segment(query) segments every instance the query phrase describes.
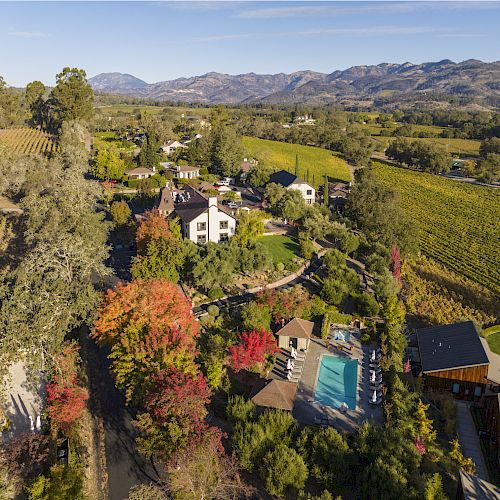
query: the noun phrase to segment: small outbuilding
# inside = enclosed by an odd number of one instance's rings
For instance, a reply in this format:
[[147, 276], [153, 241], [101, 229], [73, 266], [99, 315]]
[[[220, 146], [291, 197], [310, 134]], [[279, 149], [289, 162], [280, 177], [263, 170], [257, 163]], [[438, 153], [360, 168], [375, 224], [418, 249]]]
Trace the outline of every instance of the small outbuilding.
[[314, 323], [300, 318], [294, 318], [277, 332], [278, 340], [278, 347], [281, 349], [289, 349], [292, 347], [298, 350], [307, 351], [314, 327]]
[[281, 380], [273, 379], [256, 384], [252, 392], [251, 397], [252, 402], [258, 407], [263, 408], [268, 408], [279, 409], [287, 411], [292, 411], [297, 388], [298, 387], [296, 383]]

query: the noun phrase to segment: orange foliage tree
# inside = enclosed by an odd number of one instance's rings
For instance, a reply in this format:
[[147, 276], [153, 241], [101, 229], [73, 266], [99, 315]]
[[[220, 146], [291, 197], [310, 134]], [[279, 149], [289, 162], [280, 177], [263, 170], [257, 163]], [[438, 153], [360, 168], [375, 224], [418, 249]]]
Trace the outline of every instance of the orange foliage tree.
[[109, 345], [112, 349], [109, 357], [113, 360], [111, 366], [117, 387], [125, 389], [128, 401], [135, 396], [141, 401], [154, 373], [174, 367], [183, 372], [195, 374], [198, 368], [193, 359], [196, 354], [195, 338], [198, 334], [198, 324], [191, 312], [191, 305], [176, 285], [164, 279], [147, 280], [137, 280], [108, 291], [98, 312], [98, 318], [94, 326], [93, 337], [100, 343]]

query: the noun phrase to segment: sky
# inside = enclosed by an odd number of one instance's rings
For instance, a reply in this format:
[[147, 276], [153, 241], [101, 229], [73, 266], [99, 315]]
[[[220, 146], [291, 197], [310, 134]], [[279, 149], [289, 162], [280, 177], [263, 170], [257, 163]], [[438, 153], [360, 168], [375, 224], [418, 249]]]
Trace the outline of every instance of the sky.
[[202, 74], [212, 71], [233, 74], [249, 73], [287, 73], [308, 69], [327, 73], [355, 65], [379, 64], [383, 62], [416, 63], [449, 59], [457, 62], [472, 58], [490, 62], [500, 59], [500, 2], [453, 2], [360, 1], [348, 2], [152, 2], [0, 2], [0, 74], [10, 86], [23, 86], [35, 79], [50, 85], [54, 84], [56, 74], [65, 66], [84, 68], [89, 78], [103, 72], [129, 73], [150, 83]]

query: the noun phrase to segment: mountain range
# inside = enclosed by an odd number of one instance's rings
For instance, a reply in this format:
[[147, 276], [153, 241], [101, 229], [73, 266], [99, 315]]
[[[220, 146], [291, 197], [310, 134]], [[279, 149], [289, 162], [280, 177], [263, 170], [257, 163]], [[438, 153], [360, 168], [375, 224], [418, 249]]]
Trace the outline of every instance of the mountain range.
[[289, 74], [282, 73], [265, 75], [252, 73], [233, 75], [211, 72], [204, 75], [159, 82], [150, 84], [129, 74], [115, 73], [103, 73], [88, 79], [94, 90], [103, 93], [120, 94], [160, 101], [216, 104], [220, 103], [233, 104], [260, 102], [279, 104], [293, 103], [322, 104], [343, 104], [381, 99], [402, 99], [427, 95], [468, 96], [494, 106], [500, 105], [500, 61], [488, 63], [471, 59], [458, 63], [448, 60], [418, 64], [407, 63], [399, 64], [384, 63], [376, 65], [354, 66], [345, 70], [338, 70], [329, 74], [312, 71], [300, 71]]

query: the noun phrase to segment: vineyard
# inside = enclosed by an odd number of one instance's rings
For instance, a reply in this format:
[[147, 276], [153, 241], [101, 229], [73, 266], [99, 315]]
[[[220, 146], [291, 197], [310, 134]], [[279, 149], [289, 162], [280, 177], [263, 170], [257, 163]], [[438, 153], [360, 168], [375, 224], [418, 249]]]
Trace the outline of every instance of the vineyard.
[[419, 228], [420, 246], [422, 252], [443, 264], [448, 268], [485, 286], [496, 293], [500, 293], [500, 254], [498, 250], [500, 242], [498, 222], [500, 218], [500, 190], [461, 183], [434, 175], [422, 173], [376, 163], [374, 167], [375, 174], [381, 183], [393, 187], [400, 193], [402, 206], [414, 219]]
[[11, 129], [0, 129], [0, 144], [4, 144], [11, 148], [16, 152], [24, 154], [42, 154], [51, 155], [57, 151], [57, 143], [54, 138], [54, 137], [38, 129], [28, 128], [13, 128]]

